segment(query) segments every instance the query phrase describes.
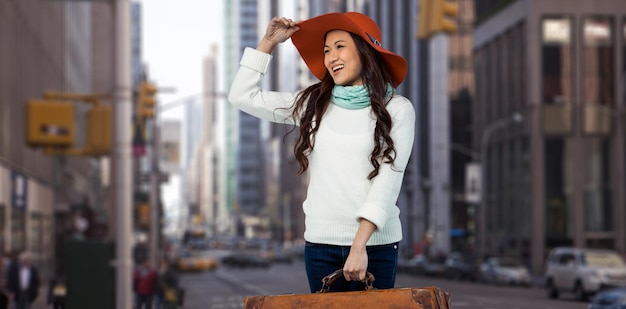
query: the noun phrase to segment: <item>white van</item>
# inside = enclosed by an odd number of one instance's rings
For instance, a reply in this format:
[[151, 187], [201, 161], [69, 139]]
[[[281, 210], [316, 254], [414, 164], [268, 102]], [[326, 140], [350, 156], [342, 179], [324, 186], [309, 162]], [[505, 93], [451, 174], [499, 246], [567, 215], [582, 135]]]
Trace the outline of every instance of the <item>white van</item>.
[[594, 294], [605, 288], [622, 286], [626, 286], [626, 266], [623, 259], [614, 251], [602, 249], [592, 249], [565, 247], [558, 247], [551, 251], [546, 261], [546, 270], [545, 274], [547, 291], [550, 298], [558, 298], [560, 292], [572, 292], [579, 300], [586, 300], [590, 294]]

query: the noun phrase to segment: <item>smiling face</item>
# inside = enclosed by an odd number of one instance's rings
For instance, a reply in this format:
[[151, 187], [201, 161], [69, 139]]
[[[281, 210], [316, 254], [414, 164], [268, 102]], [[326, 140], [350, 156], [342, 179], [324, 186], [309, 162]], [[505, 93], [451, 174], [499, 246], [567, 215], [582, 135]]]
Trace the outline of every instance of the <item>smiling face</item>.
[[349, 32], [341, 30], [333, 30], [327, 33], [324, 48], [324, 64], [336, 84], [345, 86], [362, 85], [363, 81], [361, 75], [363, 66], [355, 43]]

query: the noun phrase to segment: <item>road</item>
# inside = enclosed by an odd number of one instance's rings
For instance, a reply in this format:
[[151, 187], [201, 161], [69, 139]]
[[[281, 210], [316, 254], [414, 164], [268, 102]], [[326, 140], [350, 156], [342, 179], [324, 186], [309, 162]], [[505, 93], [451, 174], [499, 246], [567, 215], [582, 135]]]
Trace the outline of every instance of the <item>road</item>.
[[[304, 266], [302, 260], [298, 260], [292, 264], [275, 264], [269, 269], [228, 269], [221, 267], [217, 271], [198, 273], [189, 273], [181, 275], [181, 283], [186, 289], [185, 309], [223, 309], [227, 308], [238, 309], [243, 308], [243, 302], [246, 295], [271, 295], [295, 293], [309, 293]], [[539, 288], [509, 287], [491, 286], [468, 282], [452, 281], [436, 278], [427, 278], [404, 274], [398, 274], [396, 283], [396, 287], [437, 286], [451, 294], [451, 308], [460, 309], [466, 308], [483, 309], [585, 309], [587, 304], [576, 300], [570, 295], [562, 295], [562, 299], [554, 300], [548, 299], [544, 290]]]

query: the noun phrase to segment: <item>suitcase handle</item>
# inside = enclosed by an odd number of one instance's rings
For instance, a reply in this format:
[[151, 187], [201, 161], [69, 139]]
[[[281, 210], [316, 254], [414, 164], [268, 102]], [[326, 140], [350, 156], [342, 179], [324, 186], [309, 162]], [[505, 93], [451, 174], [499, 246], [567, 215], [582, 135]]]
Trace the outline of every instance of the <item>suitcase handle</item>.
[[[339, 277], [343, 277], [343, 269], [339, 269], [326, 276], [322, 280], [322, 287], [319, 293], [325, 293], [329, 291], [330, 287]], [[365, 281], [365, 290], [371, 290], [376, 289], [372, 285], [376, 278], [370, 272], [366, 272]]]

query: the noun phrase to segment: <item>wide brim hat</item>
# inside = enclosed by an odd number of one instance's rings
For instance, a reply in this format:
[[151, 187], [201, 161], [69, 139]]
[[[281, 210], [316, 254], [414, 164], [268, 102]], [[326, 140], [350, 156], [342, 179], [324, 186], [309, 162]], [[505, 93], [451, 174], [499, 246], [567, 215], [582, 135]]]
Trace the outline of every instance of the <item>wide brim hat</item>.
[[359, 36], [364, 39], [367, 43], [380, 53], [386, 66], [392, 75], [394, 88], [401, 84], [405, 77], [407, 72], [407, 61], [403, 57], [383, 48], [381, 32], [376, 22], [369, 17], [361, 13], [355, 12], [348, 12], [346, 13], [331, 13], [318, 16], [298, 23], [300, 29], [293, 34], [291, 39], [294, 44], [313, 75], [322, 80], [326, 74], [327, 70], [324, 64], [324, 56], [323, 49], [326, 34], [332, 30], [342, 30], [350, 32]]

